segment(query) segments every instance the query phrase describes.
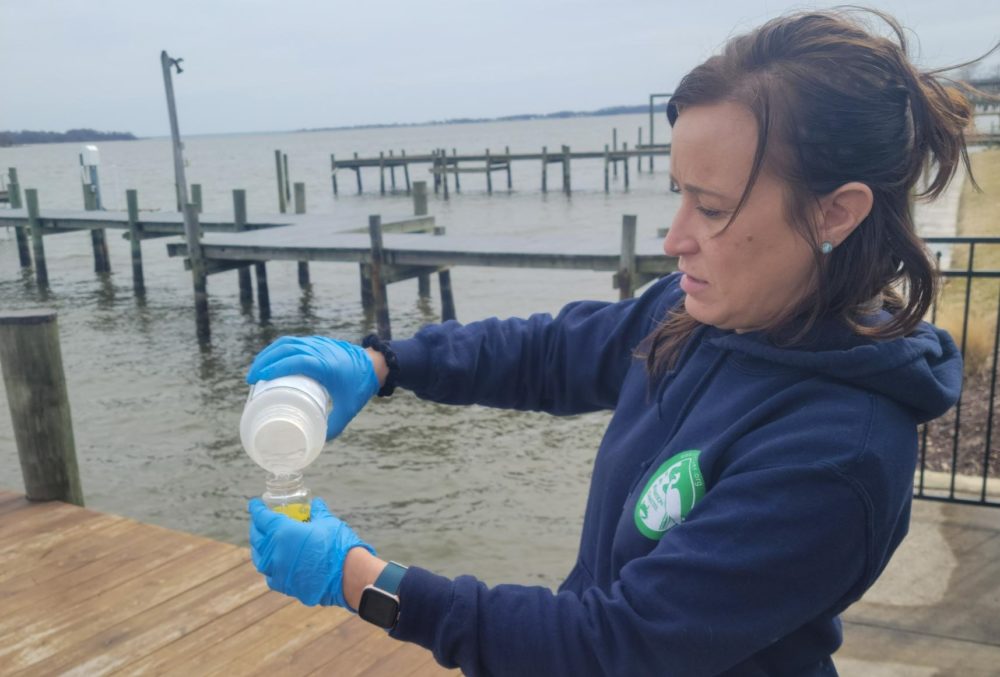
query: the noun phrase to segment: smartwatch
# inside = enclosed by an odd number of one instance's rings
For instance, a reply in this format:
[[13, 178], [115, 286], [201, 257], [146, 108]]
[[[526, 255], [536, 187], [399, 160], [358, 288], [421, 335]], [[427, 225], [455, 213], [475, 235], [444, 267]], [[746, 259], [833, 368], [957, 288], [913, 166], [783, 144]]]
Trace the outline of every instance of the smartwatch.
[[358, 609], [358, 615], [363, 619], [377, 626], [387, 629], [391, 629], [395, 626], [399, 616], [399, 605], [398, 588], [408, 568], [395, 562], [390, 561], [384, 568], [374, 583], [365, 587], [362, 593]]

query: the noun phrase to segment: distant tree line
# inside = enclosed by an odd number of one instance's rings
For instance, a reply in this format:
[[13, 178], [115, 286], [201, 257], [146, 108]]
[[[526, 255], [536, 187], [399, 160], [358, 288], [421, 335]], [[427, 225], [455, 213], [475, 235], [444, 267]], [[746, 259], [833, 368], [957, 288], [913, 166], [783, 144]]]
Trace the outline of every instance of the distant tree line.
[[96, 130], [84, 128], [85, 129], [72, 129], [65, 132], [37, 131], [24, 130], [20, 131], [0, 131], [0, 147], [6, 146], [32, 144], [74, 142], [106, 141], [117, 140], [134, 140], [138, 137], [128, 132], [101, 132]]

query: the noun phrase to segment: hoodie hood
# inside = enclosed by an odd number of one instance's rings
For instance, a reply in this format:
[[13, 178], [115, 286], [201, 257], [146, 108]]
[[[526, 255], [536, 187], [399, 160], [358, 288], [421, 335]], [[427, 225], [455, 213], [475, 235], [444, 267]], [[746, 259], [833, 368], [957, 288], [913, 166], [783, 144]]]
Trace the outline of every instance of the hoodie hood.
[[[727, 333], [708, 340], [717, 347], [771, 363], [815, 373], [879, 393], [913, 410], [920, 422], [926, 422], [943, 414], [958, 401], [962, 382], [962, 356], [947, 332], [923, 322], [908, 336], [890, 340], [877, 340], [857, 335], [841, 322], [829, 320], [819, 322], [801, 342], [792, 347], [777, 347], [763, 332]], [[884, 311], [873, 319], [875, 323], [887, 321], [889, 315]]]

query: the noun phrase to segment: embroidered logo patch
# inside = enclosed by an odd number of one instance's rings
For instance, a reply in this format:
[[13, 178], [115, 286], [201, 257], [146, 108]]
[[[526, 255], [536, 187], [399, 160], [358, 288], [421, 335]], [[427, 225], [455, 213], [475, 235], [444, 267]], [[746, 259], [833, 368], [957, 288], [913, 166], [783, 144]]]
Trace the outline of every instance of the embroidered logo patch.
[[646, 537], [655, 540], [662, 538], [665, 533], [684, 520], [697, 501], [704, 495], [705, 487], [698, 463], [699, 450], [689, 450], [673, 456], [659, 467], [643, 489], [636, 505], [634, 517], [637, 528]]

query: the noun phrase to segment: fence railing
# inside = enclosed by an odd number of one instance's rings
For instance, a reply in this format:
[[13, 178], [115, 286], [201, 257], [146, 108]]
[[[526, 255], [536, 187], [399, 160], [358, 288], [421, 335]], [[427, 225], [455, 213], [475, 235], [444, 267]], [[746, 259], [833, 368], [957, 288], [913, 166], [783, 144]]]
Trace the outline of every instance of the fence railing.
[[915, 497], [931, 500], [1000, 507], [1000, 456], [994, 448], [993, 434], [997, 381], [998, 355], [1000, 351], [1000, 237], [931, 237], [924, 240], [937, 257], [942, 278], [942, 290], [932, 308], [930, 320], [951, 332], [966, 362], [963, 391], [957, 404], [942, 416], [922, 426], [920, 433], [919, 459], [914, 489]]

